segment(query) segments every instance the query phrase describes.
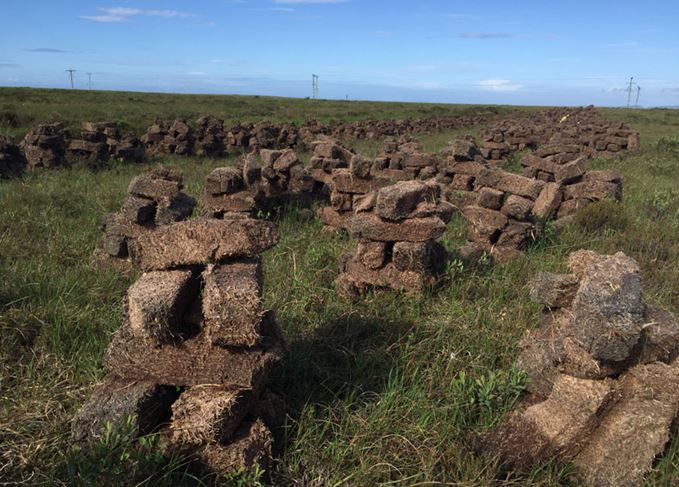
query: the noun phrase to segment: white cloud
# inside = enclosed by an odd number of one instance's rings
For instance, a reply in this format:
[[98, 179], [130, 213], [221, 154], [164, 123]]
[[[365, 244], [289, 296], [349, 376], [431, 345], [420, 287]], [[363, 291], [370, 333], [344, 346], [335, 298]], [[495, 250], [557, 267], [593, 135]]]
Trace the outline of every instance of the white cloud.
[[374, 33], [375, 36], [379, 38], [389, 38], [393, 36], [393, 33], [388, 31], [379, 30]]
[[488, 79], [477, 82], [482, 89], [489, 91], [502, 92], [510, 92], [519, 91], [522, 87], [522, 85], [512, 83], [508, 80], [502, 79]]
[[106, 23], [123, 22], [128, 21], [131, 17], [138, 16], [158, 17], [167, 19], [174, 18], [183, 18], [194, 17], [194, 14], [174, 10], [154, 9], [145, 9], [122, 7], [101, 7], [97, 9], [100, 13], [96, 15], [84, 15], [79, 17], [86, 20]]

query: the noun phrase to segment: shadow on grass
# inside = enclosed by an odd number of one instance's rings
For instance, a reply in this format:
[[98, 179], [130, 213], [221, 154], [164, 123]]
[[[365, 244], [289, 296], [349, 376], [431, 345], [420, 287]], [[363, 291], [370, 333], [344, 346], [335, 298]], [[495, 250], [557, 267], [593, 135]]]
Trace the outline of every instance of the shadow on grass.
[[344, 399], [355, 392], [363, 393], [370, 392], [379, 393], [395, 363], [395, 354], [390, 353], [390, 348], [404, 336], [412, 325], [403, 321], [356, 315], [351, 315], [338, 318], [329, 322], [312, 335], [290, 343], [280, 378], [277, 383], [288, 402], [290, 415], [293, 416], [310, 401], [322, 404]]
[[284, 436], [288, 438], [288, 442], [294, 441], [296, 427], [306, 407], [313, 405], [323, 410], [337, 403], [353, 403], [356, 397], [379, 397], [397, 365], [398, 352], [392, 350], [400, 340], [407, 335], [412, 324], [403, 320], [375, 317], [367, 317], [355, 314], [332, 319], [312, 334], [290, 342], [289, 349], [279, 376], [273, 380], [273, 388], [286, 400], [289, 429], [285, 435], [283, 431], [276, 432], [279, 456], [287, 447]]

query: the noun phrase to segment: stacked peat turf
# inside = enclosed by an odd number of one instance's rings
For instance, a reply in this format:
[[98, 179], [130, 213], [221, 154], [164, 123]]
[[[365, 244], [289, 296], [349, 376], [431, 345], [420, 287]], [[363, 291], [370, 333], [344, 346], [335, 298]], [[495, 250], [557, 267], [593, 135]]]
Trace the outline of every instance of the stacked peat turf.
[[279, 128], [267, 121], [263, 121], [255, 124], [252, 126], [251, 135], [249, 143], [249, 147], [257, 150], [262, 149], [273, 149], [278, 147]]
[[317, 182], [317, 186], [328, 187], [331, 183], [331, 179], [333, 170], [339, 168], [348, 168], [354, 153], [340, 145], [337, 140], [326, 136], [321, 136], [315, 140], [310, 144], [313, 152], [310, 162], [310, 172], [313, 179]]
[[266, 202], [265, 207], [270, 208], [290, 199], [302, 198], [304, 196], [310, 197], [314, 189], [314, 182], [309, 172], [304, 166], [293, 149], [284, 149], [278, 150], [262, 149], [243, 158], [237, 164], [238, 168], [242, 167], [244, 177], [250, 177], [257, 172], [256, 168], [261, 166], [261, 177], [259, 182], [250, 183], [251, 186], [257, 185], [256, 191], [262, 201]]
[[[567, 157], [557, 158], [550, 156], [543, 157], [533, 154], [527, 154], [522, 158], [521, 162], [524, 167], [524, 175], [558, 185], [563, 197], [559, 205], [547, 216], [551, 218], [562, 219], [573, 214], [578, 210], [594, 202], [606, 199], [617, 201], [622, 199], [623, 180], [621, 175], [615, 171], [606, 170], [588, 171], [589, 163], [587, 157], [583, 155], [571, 160]], [[560, 155], [565, 153], [553, 154]]]
[[166, 121], [158, 120], [148, 129], [141, 139], [144, 144], [147, 155], [154, 157], [165, 155], [188, 155], [193, 154], [194, 140], [192, 131], [184, 119], [177, 119], [170, 123]]
[[226, 130], [225, 145], [228, 152], [236, 152], [248, 148], [250, 144], [251, 132], [251, 125], [244, 125], [238, 122]]
[[127, 258], [129, 254], [129, 244], [135, 239], [159, 226], [186, 219], [191, 215], [196, 203], [194, 199], [182, 192], [183, 186], [183, 175], [179, 171], [160, 166], [146, 174], [134, 178], [128, 188], [128, 195], [119, 212], [107, 215], [102, 225], [104, 236], [102, 247], [104, 254], [112, 257]]
[[571, 161], [581, 155], [592, 157], [613, 157], [639, 148], [639, 134], [622, 123], [613, 124], [607, 121], [592, 107], [586, 108], [565, 108], [541, 110], [531, 114], [530, 118], [513, 118], [500, 120], [482, 131], [482, 155], [487, 159], [495, 160], [504, 158], [517, 151], [528, 149], [535, 150], [537, 155], [541, 157], [556, 156], [560, 163]]
[[502, 160], [512, 153], [510, 146], [505, 141], [504, 135], [500, 132], [485, 132], [482, 136], [482, 143], [480, 149], [481, 154], [491, 165], [498, 166], [502, 164]]
[[370, 288], [387, 288], [405, 291], [410, 294], [418, 294], [434, 283], [435, 275], [443, 262], [443, 252], [436, 239], [444, 233], [446, 222], [451, 214], [446, 205], [440, 202], [440, 187], [433, 182], [405, 181], [379, 189], [374, 196], [364, 201], [361, 206], [354, 209], [354, 214], [347, 222], [347, 230], [360, 241], [355, 252], [345, 252], [340, 258], [340, 274], [336, 281], [337, 289], [344, 295], [354, 298], [361, 296]]
[[389, 138], [385, 141], [384, 148], [374, 161], [370, 172], [376, 176], [390, 177], [396, 180], [420, 179], [425, 180], [435, 176], [441, 161], [435, 154], [423, 152], [421, 144], [408, 136], [402, 136], [398, 138]]
[[284, 343], [272, 313], [263, 309], [262, 301], [262, 272], [259, 254], [278, 242], [274, 223], [250, 219], [228, 220], [207, 219], [174, 223], [142, 235], [130, 246], [134, 261], [145, 272], [128, 290], [125, 306], [125, 321], [114, 336], [105, 357], [105, 365], [109, 373], [72, 421], [72, 437], [79, 441], [101, 435], [106, 421], [117, 423], [131, 415], [140, 434], [158, 432], [165, 440], [169, 451], [183, 453], [205, 470], [221, 475], [260, 465], [266, 469], [270, 461], [272, 437], [268, 426], [280, 424], [282, 402], [266, 390], [271, 371], [280, 363], [284, 350]]
[[62, 166], [67, 163], [65, 156], [66, 150], [66, 134], [62, 123], [52, 123], [50, 124], [41, 124], [34, 127], [26, 134], [20, 145], [21, 148], [24, 153], [29, 169], [38, 167], [51, 168]]
[[252, 215], [255, 210], [268, 211], [287, 201], [310, 198], [314, 187], [314, 182], [292, 149], [274, 150], [262, 149], [245, 155], [238, 160], [235, 167], [226, 167], [218, 168], [208, 175], [205, 189], [201, 198], [201, 205], [210, 217], [220, 218]]
[[194, 151], [197, 156], [216, 157], [222, 157], [225, 152], [225, 141], [226, 135], [224, 129], [224, 121], [212, 116], [202, 116], [196, 120], [195, 139], [195, 149]]
[[131, 136], [122, 136], [118, 124], [114, 122], [96, 123], [85, 121], [82, 125], [81, 139], [69, 139], [67, 150], [68, 159], [82, 160], [90, 167], [95, 168], [99, 166], [110, 158], [115, 158], [137, 162], [141, 161], [144, 155], [144, 148], [139, 139]]
[[471, 255], [487, 252], [498, 260], [505, 260], [513, 257], [530, 242], [535, 239], [540, 230], [540, 223], [557, 208], [561, 200], [561, 193], [556, 183], [548, 183], [507, 172], [497, 168], [481, 168], [475, 182], [475, 188], [478, 193], [476, 205], [470, 205], [462, 208], [462, 214], [469, 221], [468, 243], [461, 253], [465, 255]]
[[397, 178], [406, 179], [404, 172], [400, 170], [378, 170], [374, 172], [374, 162], [359, 155], [351, 155], [348, 168], [337, 168], [332, 170], [328, 186], [330, 190], [330, 206], [318, 209], [318, 216], [322, 223], [331, 229], [346, 229], [347, 221], [355, 212], [370, 211], [374, 206], [377, 196], [377, 190], [393, 183]]
[[656, 458], [668, 445], [679, 412], [679, 327], [673, 315], [663, 310], [651, 308], [643, 303], [641, 275], [637, 262], [620, 252], [611, 256], [578, 250], [569, 256], [570, 274], [540, 274], [531, 285], [530, 297], [544, 306], [539, 329], [528, 332], [523, 342], [518, 366], [527, 373], [529, 395], [507, 420], [483, 439], [483, 448], [499, 455], [506, 468], [526, 469], [555, 457], [559, 462], [571, 464], [580, 485], [595, 487], [641, 486], [644, 474], [650, 471]]
[[487, 162], [482, 156], [475, 140], [471, 135], [452, 140], [440, 153], [447, 159], [440, 164], [436, 180], [442, 188], [442, 198], [452, 203], [458, 208], [462, 208], [476, 202], [476, 196], [474, 192], [476, 179], [484, 168], [488, 166]]
[[20, 149], [20, 147], [12, 142], [9, 138], [0, 136], [0, 179], [5, 178], [9, 178], [19, 176], [26, 169], [26, 160]]
[[252, 171], [250, 180], [245, 179], [243, 171], [233, 167], [222, 167], [214, 169], [207, 177], [205, 186], [200, 199], [200, 205], [206, 215], [213, 218], [246, 218], [252, 216], [257, 207], [257, 183], [261, 177], [261, 165], [256, 171]]

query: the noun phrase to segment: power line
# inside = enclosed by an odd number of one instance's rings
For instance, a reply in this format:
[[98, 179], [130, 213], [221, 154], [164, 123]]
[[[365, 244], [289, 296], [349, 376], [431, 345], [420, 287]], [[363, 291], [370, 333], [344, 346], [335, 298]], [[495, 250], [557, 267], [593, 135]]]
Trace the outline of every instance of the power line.
[[70, 79], [71, 89], [75, 88], [74, 87], [74, 82], [73, 73], [77, 71], [73, 69], [69, 69], [64, 71], [68, 72], [70, 75]]
[[318, 91], [319, 79], [318, 75], [314, 74], [312, 74], [312, 96], [313, 100], [318, 98]]

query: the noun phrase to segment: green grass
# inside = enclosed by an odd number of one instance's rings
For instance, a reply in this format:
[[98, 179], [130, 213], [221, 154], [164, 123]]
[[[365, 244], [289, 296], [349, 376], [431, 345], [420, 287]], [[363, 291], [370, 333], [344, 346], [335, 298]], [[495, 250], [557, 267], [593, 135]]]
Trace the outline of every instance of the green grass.
[[[514, 406], [525, 378], [514, 367], [519, 340], [526, 330], [537, 326], [539, 307], [528, 300], [525, 284], [537, 271], [564, 271], [567, 253], [580, 247], [610, 253], [622, 250], [639, 261], [644, 271], [645, 300], [675, 311], [679, 309], [679, 202], [676, 189], [679, 162], [657, 141], [679, 136], [679, 111], [605, 111], [614, 120], [631, 119], [642, 134], [642, 151], [617, 160], [595, 161], [595, 166], [619, 170], [625, 177], [624, 201], [612, 209], [608, 203], [587, 210], [597, 218], [580, 218], [559, 234], [552, 232], [518, 261], [493, 268], [466, 269], [451, 265], [448, 284], [436, 293], [415, 299], [392, 293], [372, 294], [358, 304], [340, 300], [333, 287], [339, 252], [356, 244], [344, 236], [324, 234], [318, 221], [307, 221], [297, 207], [284, 210], [277, 218], [281, 241], [264, 255], [266, 305], [275, 311], [291, 347], [272, 385], [289, 403], [287, 426], [276, 433], [277, 456], [272, 477], [276, 485], [494, 485], [569, 486], [570, 469], [546, 463], [527, 473], [500, 474], [495, 459], [474, 453], [475, 439]], [[118, 458], [136, 461], [129, 476], [152, 483], [193, 484], [200, 482], [186, 472], [180, 461], [167, 463], [128, 444], [125, 437], [112, 436], [107, 443], [83, 452], [72, 449], [68, 438], [70, 417], [87, 398], [95, 381], [104, 375], [100, 359], [122, 317], [121, 302], [136, 274], [96, 266], [90, 257], [101, 236], [97, 225], [104, 213], [118, 210], [131, 177], [148, 169], [149, 165], [119, 165], [94, 173], [78, 167], [28, 174], [20, 179], [0, 183], [0, 480], [35, 484], [83, 485], [92, 479], [108, 479], [121, 468]], [[197, 195], [208, 171], [233, 160], [165, 159], [165, 163], [184, 170], [189, 194]], [[679, 442], [676, 438], [649, 478], [649, 485], [670, 486], [679, 473]], [[465, 224], [456, 216], [443, 240], [449, 250], [464, 241]], [[422, 137], [426, 150], [442, 148], [451, 133]], [[376, 143], [361, 142], [354, 145], [368, 154], [377, 149]], [[251, 100], [255, 112], [266, 100]], [[252, 477], [246, 477], [240, 485], [256, 484]], [[105, 114], [124, 112], [124, 104]], [[64, 92], [58, 92], [59, 103], [66, 104]], [[48, 102], [53, 94], [41, 93]]]
[[166, 119], [185, 118], [191, 124], [201, 115], [213, 115], [224, 119], [228, 125], [237, 122], [258, 122], [264, 120], [275, 122], [292, 122], [300, 124], [307, 120], [351, 122], [366, 119], [395, 119], [507, 113], [511, 110], [507, 107], [470, 105], [459, 105], [323, 100], [231, 95], [193, 95], [152, 93], [16, 88], [0, 87], [0, 134], [21, 138], [31, 126], [44, 122], [61, 121], [75, 134], [79, 134], [81, 121], [117, 121], [125, 129], [140, 135], [152, 124], [157, 117]]

